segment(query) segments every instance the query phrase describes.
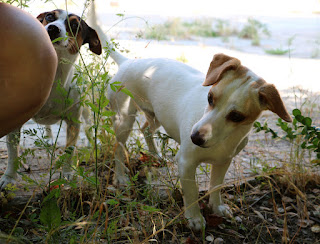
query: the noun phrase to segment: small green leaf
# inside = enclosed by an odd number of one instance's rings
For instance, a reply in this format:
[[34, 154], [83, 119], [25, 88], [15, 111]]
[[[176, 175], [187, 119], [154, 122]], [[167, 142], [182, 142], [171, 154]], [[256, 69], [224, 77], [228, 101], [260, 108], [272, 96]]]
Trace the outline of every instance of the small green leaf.
[[109, 105], [109, 101], [110, 100], [106, 99], [101, 106], [103, 108], [107, 107], [108, 103]]
[[120, 81], [116, 81], [110, 84], [114, 85], [120, 85], [122, 83]]
[[115, 205], [119, 204], [119, 202], [113, 199], [108, 199], [106, 202], [107, 204], [112, 206]]
[[117, 89], [115, 85], [111, 84], [110, 83], [110, 87], [115, 93], [117, 90]]
[[113, 130], [110, 126], [106, 125], [102, 125], [103, 130], [104, 129], [109, 133], [114, 135], [115, 134]]
[[91, 110], [95, 112], [96, 113], [100, 112], [99, 111], [99, 108], [97, 106], [90, 102], [88, 102], [87, 105], [88, 106], [92, 109]]
[[116, 114], [116, 112], [107, 110], [107, 111], [102, 112], [102, 115], [108, 117], [112, 116]]
[[302, 124], [303, 124], [310, 127], [312, 123], [312, 119], [310, 117], [306, 117], [302, 120]]
[[53, 198], [44, 203], [41, 209], [40, 216], [40, 220], [42, 223], [43, 224], [48, 227], [49, 231], [50, 230], [59, 226], [61, 222], [61, 213], [57, 203], [57, 199]]
[[281, 126], [282, 130], [287, 131], [288, 127], [288, 124], [286, 123], [281, 123]]
[[304, 117], [301, 115], [296, 115], [295, 117], [298, 122], [301, 122], [302, 121]]
[[133, 96], [131, 92], [126, 88], [122, 88], [121, 91], [122, 92], [129, 96], [133, 98]]
[[76, 123], [80, 124], [81, 122], [81, 121], [73, 117], [71, 117], [71, 120], [75, 123]]
[[161, 210], [156, 208], [155, 208], [151, 206], [146, 205], [142, 205], [141, 208], [143, 210], [150, 212], [157, 212]]
[[261, 127], [261, 123], [257, 121], [255, 122], [254, 123], [254, 127], [255, 127], [258, 128], [256, 127], [260, 128]]
[[301, 111], [298, 109], [294, 109], [292, 112], [295, 117], [299, 115], [301, 115]]
[[67, 37], [59, 37], [57, 38], [53, 40], [52, 39], [52, 43], [55, 43], [62, 40], [66, 38]]

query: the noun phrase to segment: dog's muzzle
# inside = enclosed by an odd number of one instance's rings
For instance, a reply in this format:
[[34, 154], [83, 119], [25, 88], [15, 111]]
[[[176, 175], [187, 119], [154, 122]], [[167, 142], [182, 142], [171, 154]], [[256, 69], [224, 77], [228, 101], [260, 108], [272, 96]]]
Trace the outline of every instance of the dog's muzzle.
[[59, 28], [55, 25], [51, 24], [53, 25], [48, 26], [47, 31], [50, 37], [51, 41], [52, 41], [58, 38], [59, 36], [60, 38], [60, 32], [61, 32]]
[[204, 143], [206, 142], [200, 134], [199, 131], [195, 131], [197, 132], [192, 133], [191, 138], [192, 142], [196, 145], [202, 147], [203, 147]]

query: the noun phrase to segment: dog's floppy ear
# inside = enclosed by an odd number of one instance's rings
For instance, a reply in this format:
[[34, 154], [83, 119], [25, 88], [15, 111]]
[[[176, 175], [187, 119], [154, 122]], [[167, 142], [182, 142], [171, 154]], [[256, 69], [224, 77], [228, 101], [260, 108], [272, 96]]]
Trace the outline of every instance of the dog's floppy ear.
[[42, 23], [45, 17], [48, 12], [44, 12], [44, 13], [39, 14], [37, 17], [38, 20]]
[[260, 87], [258, 92], [259, 96], [259, 100], [261, 105], [267, 107], [265, 108], [277, 114], [279, 117], [288, 122], [292, 122], [292, 118], [287, 111], [287, 110], [282, 100], [278, 91], [275, 87], [274, 85], [267, 83]]
[[209, 86], [214, 84], [218, 82], [222, 79], [223, 74], [227, 71], [232, 69], [236, 69], [240, 66], [241, 62], [237, 59], [226, 55], [224, 54], [218, 54], [214, 55], [213, 59], [210, 64], [210, 66], [207, 73], [206, 78], [202, 85], [205, 86]]
[[84, 42], [85, 43], [89, 43], [89, 49], [94, 53], [98, 55], [100, 55], [102, 52], [102, 48], [100, 39], [96, 31], [90, 27], [89, 28], [89, 33]]

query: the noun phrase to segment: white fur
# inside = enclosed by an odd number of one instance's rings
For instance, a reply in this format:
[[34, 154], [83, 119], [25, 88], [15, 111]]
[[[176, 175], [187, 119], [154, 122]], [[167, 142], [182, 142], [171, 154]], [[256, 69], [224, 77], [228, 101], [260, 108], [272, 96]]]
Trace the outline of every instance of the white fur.
[[[138, 60], [127, 60], [120, 64], [118, 72], [110, 82], [121, 81], [123, 85], [132, 92], [134, 100], [121, 93], [114, 92], [110, 89], [108, 94], [112, 110], [118, 112], [114, 119], [114, 128], [118, 143], [125, 144], [135, 119], [137, 107], [146, 113], [152, 134], [160, 124], [172, 138], [180, 144], [180, 149], [175, 159], [178, 163], [180, 180], [182, 185], [186, 210], [185, 215], [188, 219], [191, 227], [199, 230], [206, 224], [200, 212], [199, 206], [196, 202], [198, 198], [198, 191], [195, 180], [195, 170], [201, 162], [212, 163], [211, 189], [223, 182], [224, 177], [233, 157], [244, 147], [247, 141], [246, 137], [251, 128], [252, 124], [235, 130], [226, 125], [225, 118], [220, 116], [220, 111], [205, 112], [208, 104], [207, 97], [210, 87], [200, 86], [205, 79], [205, 75], [184, 64], [169, 59], [140, 59]], [[116, 171], [115, 182], [119, 184], [126, 184], [128, 180], [125, 176], [123, 149], [118, 146], [116, 150]], [[205, 148], [195, 145], [190, 138], [192, 131], [204, 126], [208, 127], [207, 139], [210, 143]], [[220, 191], [214, 191], [210, 196], [210, 204], [214, 212], [221, 214], [229, 214], [226, 207], [224, 207], [220, 196]]]
[[[259, 103], [258, 88], [253, 85], [260, 78], [250, 71], [243, 77], [235, 77], [232, 70], [227, 72], [221, 82], [227, 84], [222, 91], [218, 89], [220, 85], [209, 87], [201, 86], [207, 76], [198, 70], [177, 61], [162, 58], [129, 60], [116, 51], [111, 51], [110, 55], [119, 66], [119, 70], [109, 83], [118, 81], [133, 94], [133, 99], [120, 92], [115, 92], [109, 89], [108, 94], [112, 110], [117, 113], [113, 119], [114, 130], [116, 134], [117, 144], [115, 152], [115, 175], [114, 182], [119, 185], [127, 183], [129, 179], [126, 175], [125, 158], [122, 145], [125, 144], [134, 123], [137, 110], [142, 110], [146, 116], [151, 134], [161, 125], [172, 138], [181, 145], [176, 157], [182, 189], [184, 195], [185, 215], [189, 222], [190, 227], [196, 230], [202, 229], [205, 225], [205, 220], [201, 214], [197, 201], [198, 197], [198, 190], [195, 179], [196, 168], [203, 162], [212, 164], [210, 189], [214, 188], [223, 183], [224, 178], [233, 157], [244, 148], [248, 140], [247, 136], [252, 126], [253, 120], [246, 123], [235, 123], [227, 121], [226, 117], [230, 112], [236, 110], [248, 115], [247, 109], [252, 108], [258, 111], [257, 115], [265, 108]], [[210, 193], [209, 203], [213, 211], [218, 214], [230, 216], [231, 212], [229, 208], [223, 204], [219, 189]], [[93, 6], [90, 10], [89, 19], [101, 38], [107, 41], [108, 39], [97, 24]], [[209, 89], [220, 96], [213, 109], [208, 106], [208, 94]], [[200, 131], [205, 142], [201, 147], [194, 144], [190, 138], [192, 134]], [[146, 138], [149, 149], [156, 150], [150, 136]], [[228, 84], [228, 79], [233, 81]]]

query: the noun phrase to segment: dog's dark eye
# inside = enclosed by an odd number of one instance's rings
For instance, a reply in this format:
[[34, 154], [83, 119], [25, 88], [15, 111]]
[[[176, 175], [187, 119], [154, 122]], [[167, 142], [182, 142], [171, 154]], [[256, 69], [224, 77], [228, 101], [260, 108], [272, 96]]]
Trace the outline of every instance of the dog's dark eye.
[[75, 21], [70, 24], [71, 25], [71, 29], [75, 32], [77, 31], [79, 24], [77, 21]]
[[47, 22], [52, 22], [56, 19], [55, 18], [54, 14], [50, 13], [48, 13], [45, 18]]
[[232, 111], [227, 115], [226, 119], [236, 123], [241, 122], [245, 119], [245, 116], [241, 113], [236, 111]]
[[212, 108], [213, 106], [213, 96], [211, 92], [209, 92], [208, 95], [208, 103]]

